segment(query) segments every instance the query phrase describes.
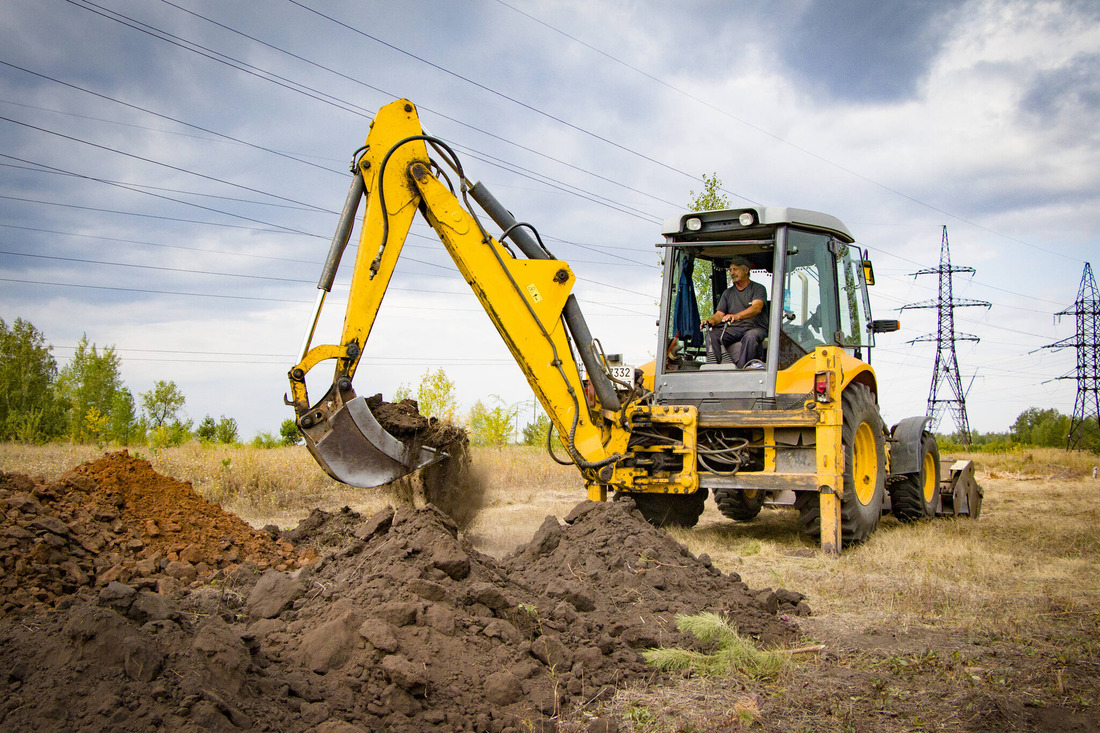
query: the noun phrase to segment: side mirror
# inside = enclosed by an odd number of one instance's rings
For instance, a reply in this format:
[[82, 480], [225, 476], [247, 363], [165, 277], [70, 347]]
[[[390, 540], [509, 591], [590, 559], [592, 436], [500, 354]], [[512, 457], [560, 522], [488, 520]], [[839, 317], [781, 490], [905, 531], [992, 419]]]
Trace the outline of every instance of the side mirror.
[[865, 281], [868, 286], [873, 286], [875, 282], [872, 263], [869, 259], [862, 260], [862, 265]]
[[871, 326], [870, 330], [874, 333], [889, 333], [898, 331], [900, 328], [900, 320], [873, 320], [870, 325]]

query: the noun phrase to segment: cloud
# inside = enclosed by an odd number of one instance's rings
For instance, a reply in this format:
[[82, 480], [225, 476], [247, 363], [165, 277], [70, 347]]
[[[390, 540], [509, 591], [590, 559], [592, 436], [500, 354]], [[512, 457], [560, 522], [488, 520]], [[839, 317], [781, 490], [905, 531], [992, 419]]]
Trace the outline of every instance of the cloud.
[[810, 4], [792, 25], [780, 43], [779, 54], [799, 82], [808, 89], [840, 100], [864, 103], [896, 102], [914, 96], [948, 34], [954, 15], [963, 11], [958, 3], [947, 0], [884, 2], [873, 0], [821, 0]]
[[[186, 3], [228, 29], [160, 3], [120, 0], [110, 7], [304, 86], [297, 92], [66, 3], [19, 4], [0, 14], [0, 39], [9, 62], [255, 145], [233, 142], [7, 67], [0, 67], [4, 153], [87, 177], [30, 171], [0, 157], [0, 239], [0, 275], [17, 282], [0, 287], [0, 317], [26, 317], [59, 346], [72, 346], [82, 333], [123, 353], [128, 386], [138, 395], [158, 379], [173, 379], [185, 389], [190, 414], [236, 417], [244, 434], [274, 428], [288, 413], [281, 400], [315, 294], [314, 286], [348, 185], [347, 161], [368, 132], [367, 110], [403, 95], [418, 103], [429, 131], [453, 143], [471, 179], [482, 180], [519, 219], [530, 222], [578, 276], [576, 295], [603, 346], [637, 364], [651, 359], [660, 277], [654, 266], [660, 219], [678, 214], [703, 172], [717, 172], [728, 190], [758, 201], [822, 210], [840, 217], [874, 253], [881, 281], [871, 294], [881, 318], [902, 304], [935, 297], [935, 283], [903, 275], [936, 264], [942, 223], [949, 223], [957, 264], [978, 266], [972, 297], [1008, 304], [1033, 320], [1025, 346], [1004, 329], [1004, 313], [961, 313], [959, 328], [984, 338], [959, 357], [1014, 370], [975, 382], [972, 425], [999, 429], [1036, 400], [1072, 409], [1072, 385], [1034, 386], [1065, 371], [1068, 353], [1046, 363], [1025, 352], [1068, 334], [1046, 334], [1051, 314], [1073, 301], [1082, 260], [1095, 249], [1098, 142], [1095, 136], [1100, 4], [996, 0], [887, 4], [796, 0], [751, 4], [716, 0], [671, 4], [537, 0], [521, 7], [562, 34], [499, 3], [331, 3], [324, 12], [425, 60], [421, 61], [286, 2], [266, 11], [207, 0]], [[494, 392], [510, 402], [531, 398], [529, 387], [433, 233], [421, 222], [414, 228], [370, 344], [379, 354], [361, 370], [362, 388], [386, 392], [439, 364], [458, 382], [464, 404]], [[934, 350], [905, 340], [936, 329], [932, 313], [905, 313], [904, 333], [881, 339], [881, 377], [906, 386], [887, 397], [892, 417], [922, 412]], [[351, 262], [350, 250], [317, 339], [338, 337]], [[1041, 250], [1049, 250], [1032, 286], [1021, 285], [1019, 261]], [[457, 339], [429, 339], [435, 312], [443, 312]], [[89, 179], [125, 180], [176, 202]], [[1026, 288], [1052, 302], [1021, 304], [1012, 297]], [[233, 33], [228, 27], [288, 50], [295, 58]]]
[[1088, 130], [1095, 130], [1094, 121], [1100, 111], [1100, 53], [1081, 53], [1072, 57], [1066, 64], [1050, 69], [1041, 70], [1035, 74], [1030, 88], [1025, 92], [1020, 105], [1021, 111], [1035, 119], [1039, 125], [1046, 126], [1054, 125], [1071, 127], [1080, 134], [1088, 134]]

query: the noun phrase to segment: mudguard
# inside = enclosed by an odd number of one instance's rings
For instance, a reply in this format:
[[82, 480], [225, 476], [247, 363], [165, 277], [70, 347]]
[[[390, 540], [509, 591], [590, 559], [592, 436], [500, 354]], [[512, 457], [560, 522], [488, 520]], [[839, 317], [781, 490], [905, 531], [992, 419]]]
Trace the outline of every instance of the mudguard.
[[922, 456], [921, 451], [921, 442], [923, 435], [930, 420], [929, 416], [916, 416], [903, 419], [891, 429], [892, 440], [890, 444], [890, 476], [920, 473]]

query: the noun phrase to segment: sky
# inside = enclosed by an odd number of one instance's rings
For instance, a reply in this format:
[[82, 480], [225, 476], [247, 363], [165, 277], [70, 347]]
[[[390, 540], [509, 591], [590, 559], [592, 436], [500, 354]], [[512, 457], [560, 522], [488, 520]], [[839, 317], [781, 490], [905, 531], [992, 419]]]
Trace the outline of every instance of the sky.
[[[1074, 304], [1086, 261], [1100, 266], [1100, 4], [1092, 2], [791, 0], [767, 3], [558, 0], [381, 1], [263, 0], [240, 4], [203, 0], [1, 0], [0, 5], [0, 319], [27, 319], [45, 334], [61, 367], [82, 336], [121, 355], [123, 381], [136, 397], [160, 380], [173, 380], [186, 395], [186, 417], [233, 417], [246, 440], [294, 415], [282, 402], [311, 314], [317, 282], [349, 183], [348, 164], [378, 107], [403, 97], [416, 103], [425, 129], [454, 147], [470, 179], [482, 182], [521, 221], [530, 222], [579, 278], [574, 293], [603, 349], [637, 365], [652, 360], [656, 349], [660, 222], [683, 212], [708, 175], [717, 174], [732, 205], [763, 204], [815, 209], [841, 218], [875, 263], [874, 317], [901, 319], [901, 331], [878, 336], [873, 357], [886, 424], [925, 412], [936, 351], [936, 310], [899, 308], [937, 298], [937, 276], [912, 273], [938, 268], [945, 225], [954, 267], [954, 297], [992, 305], [955, 309], [956, 348], [971, 429], [1004, 432], [1029, 406], [1074, 411], [1074, 350], [1042, 348], [1075, 335], [1074, 318], [1054, 316]], [[535, 407], [526, 381], [432, 231], [415, 223], [356, 376], [356, 391], [367, 395], [417, 385], [425, 372], [443, 367], [464, 410], [477, 401], [518, 407], [521, 428]], [[347, 255], [313, 343], [337, 341], [353, 258]]]

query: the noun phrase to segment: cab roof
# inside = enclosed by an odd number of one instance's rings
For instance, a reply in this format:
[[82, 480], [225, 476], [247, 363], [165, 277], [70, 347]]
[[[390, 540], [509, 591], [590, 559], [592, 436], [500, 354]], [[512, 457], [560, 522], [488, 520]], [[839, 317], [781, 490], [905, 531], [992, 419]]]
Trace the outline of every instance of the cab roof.
[[[830, 215], [814, 211], [790, 207], [756, 206], [703, 212], [690, 212], [665, 220], [662, 226], [662, 234], [676, 241], [702, 241], [720, 239], [734, 240], [759, 237], [764, 229], [770, 229], [783, 223], [831, 234], [848, 243], [854, 243], [854, 237], [840, 220]], [[698, 219], [701, 226], [695, 230], [688, 230], [686, 222], [691, 219]], [[740, 223], [741, 215], [752, 213], [752, 221], [747, 225]]]

